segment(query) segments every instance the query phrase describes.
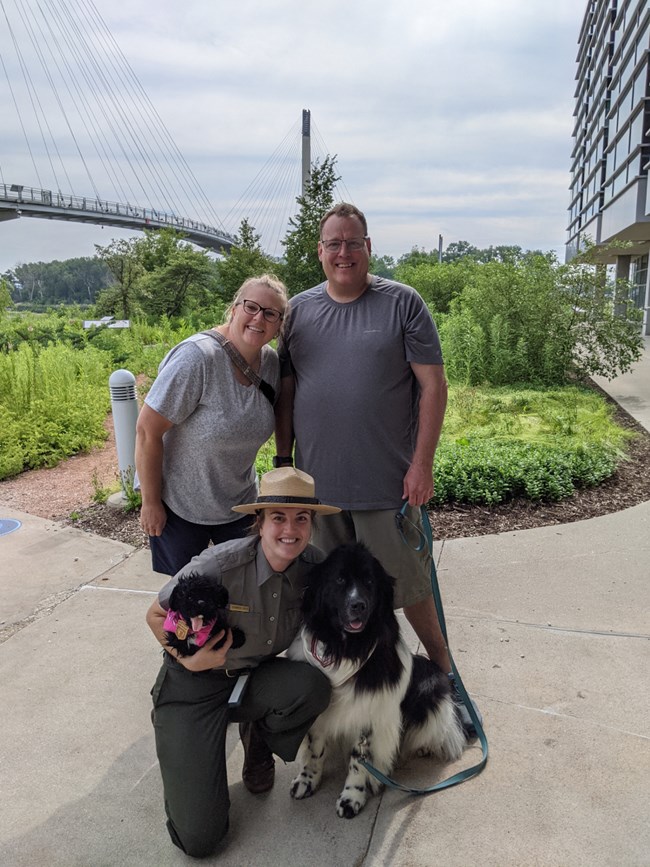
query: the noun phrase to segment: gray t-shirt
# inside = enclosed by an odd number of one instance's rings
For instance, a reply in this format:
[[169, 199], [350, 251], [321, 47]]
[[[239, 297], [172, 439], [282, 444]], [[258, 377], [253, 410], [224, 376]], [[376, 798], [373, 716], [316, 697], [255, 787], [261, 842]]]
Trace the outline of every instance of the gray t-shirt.
[[437, 329], [425, 304], [414, 288], [373, 276], [369, 288], [357, 299], [349, 303], [337, 303], [327, 294], [325, 282], [292, 298], [291, 311], [280, 354], [284, 375], [292, 371], [295, 377], [294, 427], [296, 440], [296, 465], [314, 477], [320, 500], [350, 510], [398, 508], [402, 501], [403, 479], [413, 455], [417, 433], [418, 386], [409, 363], [443, 364]]
[[[237, 381], [230, 359], [216, 340], [208, 335], [197, 333], [174, 347], [161, 362], [158, 375], [144, 402], [174, 424], [163, 436], [162, 500], [179, 516], [196, 524], [222, 524], [237, 520], [242, 516], [231, 511], [232, 506], [254, 501], [257, 495], [256, 454], [274, 431], [274, 413], [269, 401], [254, 385], [246, 386]], [[260, 375], [278, 391], [279, 386], [279, 365], [277, 355], [270, 346], [263, 346]]]
[[158, 602], [167, 611], [171, 594], [180, 576], [195, 572], [225, 586], [229, 593], [228, 614], [230, 625], [240, 627], [247, 637], [243, 647], [229, 650], [226, 667], [230, 670], [255, 666], [266, 657], [280, 653], [287, 648], [298, 631], [301, 621], [301, 601], [309, 574], [314, 565], [324, 559], [323, 552], [311, 545], [283, 572], [274, 572], [263, 553], [259, 536], [233, 540], [208, 548], [198, 555], [159, 591]]

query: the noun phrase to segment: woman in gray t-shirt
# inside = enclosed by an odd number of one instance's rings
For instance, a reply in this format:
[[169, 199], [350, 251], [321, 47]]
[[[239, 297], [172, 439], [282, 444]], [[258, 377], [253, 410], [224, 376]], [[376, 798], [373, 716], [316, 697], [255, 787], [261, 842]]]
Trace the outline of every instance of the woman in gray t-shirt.
[[222, 344], [225, 339], [252, 371], [253, 378], [259, 377], [277, 391], [279, 387], [279, 367], [276, 352], [268, 345], [281, 331], [288, 303], [286, 287], [274, 277], [265, 275], [244, 281], [231, 305], [227, 322], [211, 331], [196, 334], [174, 347], [161, 362], [157, 377], [148, 394], [138, 419], [135, 458], [142, 495], [141, 526], [150, 537], [153, 570], [172, 576], [207, 545], [246, 535], [251, 519], [234, 517], [231, 507], [255, 498], [257, 490], [255, 460], [258, 450], [274, 431], [274, 409], [269, 397], [238, 367]]

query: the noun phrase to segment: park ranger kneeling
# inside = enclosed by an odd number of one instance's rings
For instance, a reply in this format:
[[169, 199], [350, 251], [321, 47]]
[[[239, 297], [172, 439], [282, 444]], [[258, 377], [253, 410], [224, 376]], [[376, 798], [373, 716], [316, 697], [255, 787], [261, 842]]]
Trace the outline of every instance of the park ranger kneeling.
[[[163, 780], [167, 826], [173, 842], [188, 855], [202, 858], [214, 853], [228, 829], [229, 800], [225, 748], [227, 723], [238, 722], [245, 752], [243, 782], [256, 795], [273, 787], [275, 754], [286, 761], [292, 761], [307, 730], [329, 703], [330, 689], [328, 678], [310, 665], [277, 657], [290, 645], [300, 626], [300, 602], [310, 568], [324, 558], [320, 551], [309, 543], [314, 516], [332, 514], [340, 509], [319, 503], [311, 476], [290, 466], [270, 471], [262, 477], [257, 502], [238, 506], [233, 511], [256, 515], [254, 535], [210, 547], [198, 555], [163, 587], [147, 614], [147, 623], [165, 650], [163, 665], [152, 691], [156, 748]], [[229, 593], [228, 622], [244, 631], [245, 643], [232, 649], [232, 630], [218, 632], [192, 655], [184, 657], [168, 646], [164, 628], [172, 592], [180, 577], [196, 574], [225, 586]], [[247, 674], [246, 688], [240, 693]]]

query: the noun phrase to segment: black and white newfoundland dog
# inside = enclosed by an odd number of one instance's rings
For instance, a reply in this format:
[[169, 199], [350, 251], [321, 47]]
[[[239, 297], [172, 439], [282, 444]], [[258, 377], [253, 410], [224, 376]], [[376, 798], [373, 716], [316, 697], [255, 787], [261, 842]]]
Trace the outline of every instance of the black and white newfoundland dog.
[[338, 547], [312, 571], [303, 602], [304, 626], [286, 653], [291, 659], [309, 662], [322, 670], [330, 679], [333, 689], [330, 705], [316, 720], [302, 745], [298, 759], [303, 767], [291, 785], [291, 795], [298, 800], [312, 795], [320, 785], [328, 742], [339, 741], [350, 754], [347, 779], [335, 806], [339, 817], [352, 818], [365, 806], [368, 796], [381, 790], [381, 783], [358, 762], [359, 757], [389, 776], [400, 754], [434, 755], [446, 760], [456, 760], [467, 744], [456, 706], [451, 697], [448, 678], [436, 664], [408, 650], [393, 609], [393, 579], [362, 543], [352, 543]]

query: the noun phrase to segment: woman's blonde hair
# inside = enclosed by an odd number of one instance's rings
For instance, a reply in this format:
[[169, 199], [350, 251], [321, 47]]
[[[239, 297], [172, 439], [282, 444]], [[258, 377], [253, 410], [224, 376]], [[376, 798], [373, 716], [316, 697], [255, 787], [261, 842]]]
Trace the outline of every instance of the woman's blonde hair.
[[277, 295], [280, 303], [280, 308], [283, 315], [278, 333], [281, 334], [288, 319], [289, 307], [288, 291], [284, 283], [273, 275], [266, 273], [259, 276], [255, 276], [247, 278], [237, 291], [231, 303], [225, 313], [225, 323], [230, 322], [234, 313], [234, 307], [243, 300], [248, 289], [255, 285], [261, 285], [266, 287]]

